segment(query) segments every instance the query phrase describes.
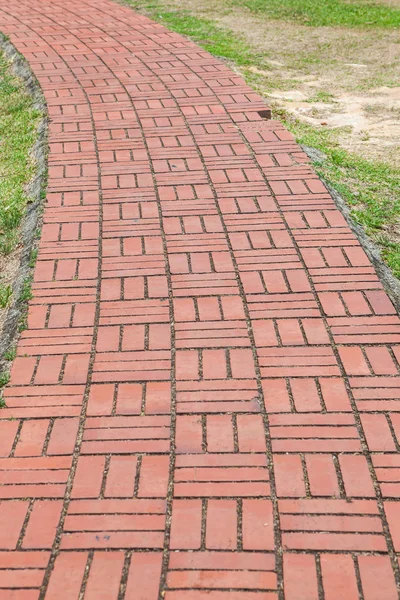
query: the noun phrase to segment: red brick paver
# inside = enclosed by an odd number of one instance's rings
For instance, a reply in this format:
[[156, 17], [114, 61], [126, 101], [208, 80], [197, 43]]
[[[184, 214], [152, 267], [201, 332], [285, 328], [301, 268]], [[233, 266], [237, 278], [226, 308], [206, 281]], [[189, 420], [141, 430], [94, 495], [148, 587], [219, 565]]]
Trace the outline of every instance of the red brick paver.
[[171, 600], [396, 600], [400, 546], [400, 322], [365, 253], [300, 148], [278, 122], [261, 119], [264, 103], [226, 66], [185, 39], [109, 0], [25, 0], [0, 2], [0, 27], [28, 60], [46, 96], [50, 118], [49, 188], [27, 331], [22, 334], [0, 418], [0, 599]]

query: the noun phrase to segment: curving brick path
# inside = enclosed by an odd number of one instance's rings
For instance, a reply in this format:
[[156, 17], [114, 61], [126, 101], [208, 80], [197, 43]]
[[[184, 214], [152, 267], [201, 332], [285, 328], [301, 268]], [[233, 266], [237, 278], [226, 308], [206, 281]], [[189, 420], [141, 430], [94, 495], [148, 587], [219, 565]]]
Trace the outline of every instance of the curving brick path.
[[0, 422], [0, 599], [95, 600], [396, 600], [400, 544], [400, 329], [398, 317], [363, 250], [291, 135], [278, 122], [261, 119], [264, 103], [228, 67], [183, 38], [109, 0], [0, 0], [0, 27], [29, 62], [45, 93], [50, 117], [49, 188], [27, 331], [22, 334]]

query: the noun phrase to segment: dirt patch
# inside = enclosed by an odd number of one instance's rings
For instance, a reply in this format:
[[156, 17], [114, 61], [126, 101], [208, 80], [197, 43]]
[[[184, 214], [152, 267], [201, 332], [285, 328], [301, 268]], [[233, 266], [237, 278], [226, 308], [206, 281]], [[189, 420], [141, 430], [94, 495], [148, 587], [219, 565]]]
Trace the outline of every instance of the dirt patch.
[[378, 3], [387, 5], [392, 7], [396, 7], [396, 8], [400, 7], [400, 0], [376, 0]]
[[334, 101], [330, 102], [309, 101], [310, 92], [305, 81], [300, 88], [283, 92], [277, 89], [267, 94], [276, 100], [288, 111], [315, 126], [324, 125], [330, 127], [344, 128], [343, 133], [339, 136], [340, 144], [345, 148], [353, 152], [357, 152], [366, 157], [389, 162], [395, 166], [400, 167], [400, 87], [393, 88], [381, 87], [366, 93], [359, 94], [353, 93], [344, 93], [334, 97]]

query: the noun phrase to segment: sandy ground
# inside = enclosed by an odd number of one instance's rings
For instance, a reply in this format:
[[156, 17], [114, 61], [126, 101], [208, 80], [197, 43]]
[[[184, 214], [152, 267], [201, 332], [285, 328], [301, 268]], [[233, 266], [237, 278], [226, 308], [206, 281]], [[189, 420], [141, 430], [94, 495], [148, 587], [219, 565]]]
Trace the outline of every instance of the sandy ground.
[[[367, 157], [381, 159], [400, 167], [400, 87], [390, 88], [386, 86], [375, 88], [367, 93], [342, 93], [336, 96], [333, 102], [307, 102], [310, 84], [304, 82], [295, 89], [284, 92], [276, 89], [268, 95], [275, 99], [288, 110], [304, 120], [314, 125], [323, 124], [330, 127], [345, 127], [346, 129], [340, 137], [341, 145], [347, 149], [357, 152]], [[318, 81], [315, 87], [313, 82], [312, 87], [318, 90]]]

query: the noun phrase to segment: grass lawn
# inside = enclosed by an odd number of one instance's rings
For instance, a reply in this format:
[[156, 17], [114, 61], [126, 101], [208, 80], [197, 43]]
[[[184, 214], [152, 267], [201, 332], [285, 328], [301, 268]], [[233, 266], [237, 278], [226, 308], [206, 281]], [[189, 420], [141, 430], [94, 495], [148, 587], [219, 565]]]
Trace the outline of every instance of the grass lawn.
[[228, 60], [258, 92], [264, 95], [273, 109], [273, 116], [281, 120], [300, 143], [320, 149], [327, 156], [324, 161], [314, 165], [318, 173], [344, 197], [352, 209], [353, 216], [381, 248], [383, 258], [400, 279], [400, 35], [400, 5], [394, 0], [186, 0], [183, 8], [180, 0], [126, 0], [129, 5], [174, 30], [191, 38], [212, 54]]
[[377, 27], [395, 28], [400, 26], [400, 10], [392, 6], [367, 0], [274, 0], [232, 0], [232, 5], [245, 7], [254, 12], [261, 13], [270, 19], [296, 21], [312, 26]]

